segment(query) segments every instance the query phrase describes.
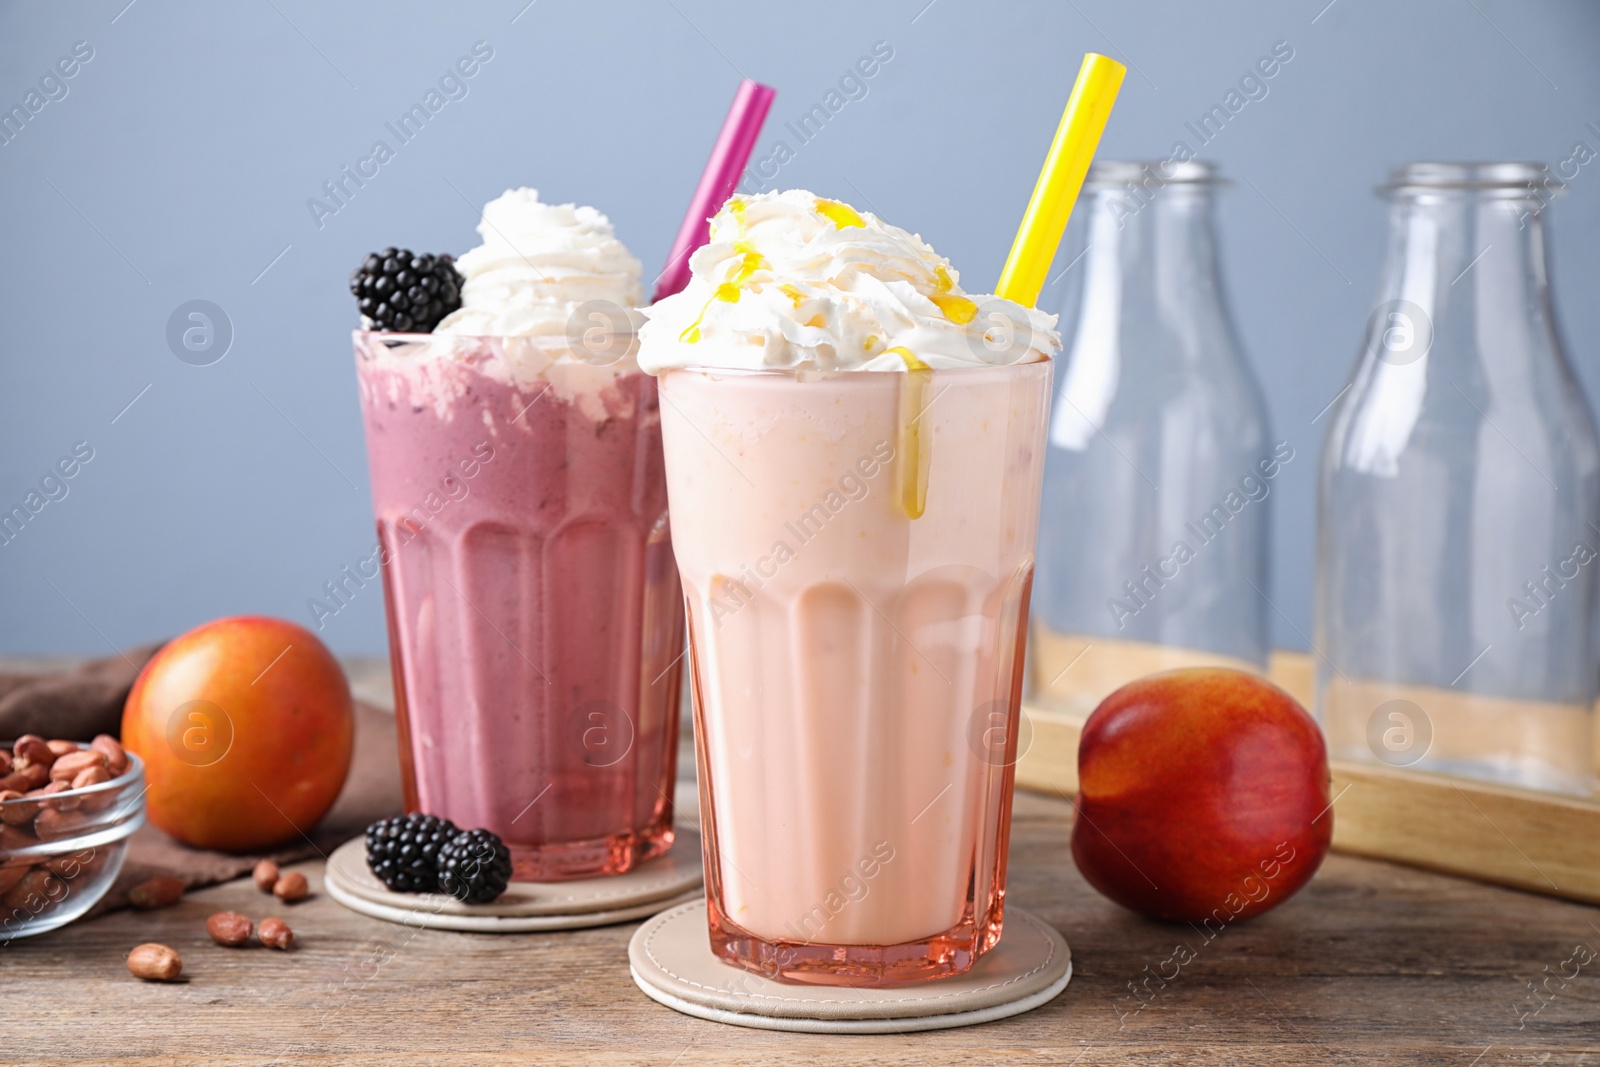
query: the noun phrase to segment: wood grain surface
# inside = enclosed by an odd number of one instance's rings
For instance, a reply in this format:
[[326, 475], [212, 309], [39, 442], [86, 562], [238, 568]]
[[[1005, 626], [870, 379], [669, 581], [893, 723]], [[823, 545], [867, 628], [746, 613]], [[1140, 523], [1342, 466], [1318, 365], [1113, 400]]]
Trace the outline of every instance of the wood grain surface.
[[[654, 1004], [634, 988], [627, 971], [626, 944], [636, 924], [556, 934], [495, 936], [408, 929], [350, 913], [321, 892], [321, 862], [302, 865], [315, 894], [297, 906], [278, 905], [245, 880], [194, 893], [169, 911], [118, 913], [0, 948], [0, 1061], [27, 1063], [443, 1064], [528, 1062], [681, 1065], [764, 1063], [807, 1064], [1424, 1064], [1593, 1063], [1600, 1048], [1600, 956], [1580, 966], [1574, 948], [1600, 949], [1600, 910], [1353, 857], [1333, 856], [1306, 891], [1277, 910], [1207, 940], [1192, 929], [1148, 922], [1112, 906], [1084, 884], [1069, 856], [1070, 806], [1062, 800], [1019, 793], [1012, 847], [1011, 898], [1060, 928], [1073, 948], [1076, 977], [1058, 1000], [1026, 1016], [974, 1028], [903, 1036], [834, 1038], [772, 1033], [702, 1022]], [[203, 931], [206, 915], [224, 909], [287, 918], [301, 942], [291, 953], [216, 947]], [[143, 984], [125, 971], [124, 954], [143, 941], [165, 942], [183, 955], [185, 981], [176, 985]]]
[[[913, 1065], [1306, 1064], [1593, 1064], [1600, 1060], [1600, 909], [1337, 854], [1299, 896], [1258, 919], [1226, 929], [1210, 941], [1189, 927], [1151, 923], [1111, 905], [1083, 883], [1070, 857], [1071, 804], [1057, 795], [1017, 794], [1008, 897], [1059, 928], [1072, 946], [1076, 976], [1059, 999], [1027, 1015], [979, 1027], [904, 1036], [824, 1038], [724, 1026], [680, 1015], [645, 998], [628, 977], [626, 943], [638, 924], [550, 934], [476, 935], [412, 929], [348, 912], [322, 892], [322, 863], [302, 864], [314, 894], [297, 905], [282, 905], [243, 880], [192, 893], [174, 908], [150, 913], [120, 912], [0, 947], [0, 1063], [65, 1064], [630, 1064], [669, 1067], [756, 1063]], [[206, 917], [217, 910], [286, 917], [301, 943], [292, 953], [216, 946], [203, 930]], [[169, 944], [184, 957], [184, 981], [174, 985], [144, 984], [126, 972], [125, 953], [146, 940]], [[386, 695], [381, 663], [348, 664], [353, 682], [375, 701]], [[678, 796], [693, 810], [692, 784], [684, 782]]]

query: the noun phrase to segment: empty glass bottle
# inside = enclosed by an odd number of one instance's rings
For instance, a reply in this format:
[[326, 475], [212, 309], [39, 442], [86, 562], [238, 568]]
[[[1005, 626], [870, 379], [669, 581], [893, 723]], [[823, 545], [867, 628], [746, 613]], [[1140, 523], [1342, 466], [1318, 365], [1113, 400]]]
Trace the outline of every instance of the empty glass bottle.
[[1083, 713], [1118, 686], [1150, 671], [1202, 664], [1264, 669], [1269, 649], [1264, 596], [1272, 482], [1295, 453], [1271, 440], [1261, 390], [1244, 357], [1224, 296], [1213, 228], [1213, 198], [1222, 184], [1214, 168], [1204, 163], [1097, 162], [1089, 173], [1061, 258], [1072, 267], [1062, 322], [1064, 345], [1051, 419], [1033, 606], [1032, 678], [1035, 695]]
[[1390, 201], [1389, 245], [1379, 296], [1352, 379], [1331, 418], [1321, 458], [1315, 644], [1318, 650], [1317, 711], [1335, 758], [1377, 761], [1566, 792], [1589, 792], [1594, 779], [1592, 715], [1597, 679], [1593, 634], [1600, 546], [1600, 453], [1590, 409], [1562, 351], [1549, 295], [1543, 210], [1558, 185], [1536, 164], [1415, 164], [1397, 169], [1381, 191]]

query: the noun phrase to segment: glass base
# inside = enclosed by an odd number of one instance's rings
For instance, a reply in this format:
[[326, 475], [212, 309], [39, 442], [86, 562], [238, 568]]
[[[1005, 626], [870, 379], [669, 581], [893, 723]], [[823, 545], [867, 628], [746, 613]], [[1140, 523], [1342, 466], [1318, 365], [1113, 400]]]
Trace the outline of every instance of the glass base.
[[877, 987], [929, 981], [963, 974], [1000, 941], [1003, 922], [1003, 899], [999, 895], [980, 923], [974, 921], [969, 908], [955, 927], [927, 938], [893, 945], [835, 945], [812, 942], [765, 939], [742, 928], [724, 915], [713, 892], [706, 897], [712, 953], [724, 962], [775, 981], [797, 984], [859, 987]]
[[513, 865], [513, 880], [531, 882], [558, 882], [623, 874], [648, 861], [667, 853], [676, 839], [670, 808], [657, 822], [641, 831], [620, 833], [591, 839], [530, 846], [507, 842]]

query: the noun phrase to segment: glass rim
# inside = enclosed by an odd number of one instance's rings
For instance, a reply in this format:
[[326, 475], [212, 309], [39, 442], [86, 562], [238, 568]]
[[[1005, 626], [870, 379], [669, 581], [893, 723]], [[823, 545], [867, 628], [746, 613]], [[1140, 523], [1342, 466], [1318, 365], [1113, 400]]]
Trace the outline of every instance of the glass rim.
[[[577, 344], [579, 339], [566, 332], [539, 334], [452, 334], [404, 332], [356, 327], [351, 330], [353, 340], [371, 339], [391, 347], [407, 344], [424, 344], [443, 341], [454, 342], [489, 342], [522, 341], [544, 347], [544, 342], [560, 342], [567, 345]], [[624, 330], [589, 327], [582, 333], [589, 336], [593, 330], [606, 337], [626, 338], [638, 336], [639, 326], [634, 326]]]
[[[834, 380], [843, 378], [850, 379], [876, 380], [913, 373], [908, 370], [864, 370], [860, 368], [820, 368], [811, 366], [788, 368], [739, 368], [697, 365], [668, 367], [654, 376], [660, 378], [679, 373], [694, 373], [709, 377], [760, 378], [785, 378], [798, 381], [821, 379]], [[1042, 358], [1005, 364], [979, 364], [954, 367], [932, 368], [925, 372], [935, 377], [963, 375], [986, 372], [1005, 372], [1024, 373], [1028, 368], [1049, 367], [1054, 363], [1056, 357], [1046, 356]]]
[[1224, 188], [1233, 184], [1222, 176], [1219, 165], [1202, 160], [1174, 161], [1169, 159], [1125, 160], [1096, 160], [1091, 165], [1086, 175], [1084, 184], [1086, 188], [1119, 187], [1128, 182], [1138, 183], [1147, 178], [1152, 178], [1164, 185]]
[[1391, 169], [1386, 181], [1374, 189], [1380, 196], [1414, 192], [1448, 192], [1501, 191], [1532, 195], [1540, 188], [1553, 192], [1565, 189], [1565, 183], [1552, 175], [1545, 164], [1525, 161], [1492, 161], [1462, 162], [1421, 161], [1402, 164]]
[[[42, 802], [53, 802], [61, 799], [93, 796], [101, 793], [114, 792], [134, 782], [143, 771], [145, 765], [135, 752], [125, 750], [129, 763], [128, 768], [120, 775], [105, 782], [79, 788], [62, 790], [45, 796], [26, 796], [0, 801], [0, 809], [7, 809], [29, 804], [36, 805]], [[79, 751], [88, 751], [93, 746], [78, 741]]]

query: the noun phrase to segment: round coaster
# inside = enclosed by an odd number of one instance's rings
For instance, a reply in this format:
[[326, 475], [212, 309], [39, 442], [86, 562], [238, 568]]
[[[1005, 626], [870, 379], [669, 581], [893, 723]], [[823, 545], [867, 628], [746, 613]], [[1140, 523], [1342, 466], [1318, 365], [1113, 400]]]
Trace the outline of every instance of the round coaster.
[[512, 882], [503, 896], [490, 904], [468, 905], [441, 894], [406, 894], [389, 891], [366, 866], [364, 838], [356, 838], [339, 847], [327, 860], [324, 884], [330, 896], [352, 910], [384, 920], [432, 928], [474, 932], [529, 932], [599, 926], [647, 917], [672, 904], [699, 898], [703, 870], [698, 831], [680, 827], [672, 850], [622, 875], [554, 883]]
[[778, 983], [722, 962], [710, 952], [704, 898], [667, 909], [642, 925], [631, 938], [629, 954], [633, 980], [647, 996], [680, 1012], [712, 1021], [771, 1030], [835, 1034], [905, 1033], [973, 1025], [1018, 1015], [1049, 1002], [1065, 988], [1071, 976], [1070, 950], [1061, 935], [1051, 926], [1022, 909], [1007, 906], [1003, 940], [964, 975], [916, 984], [867, 989]]

